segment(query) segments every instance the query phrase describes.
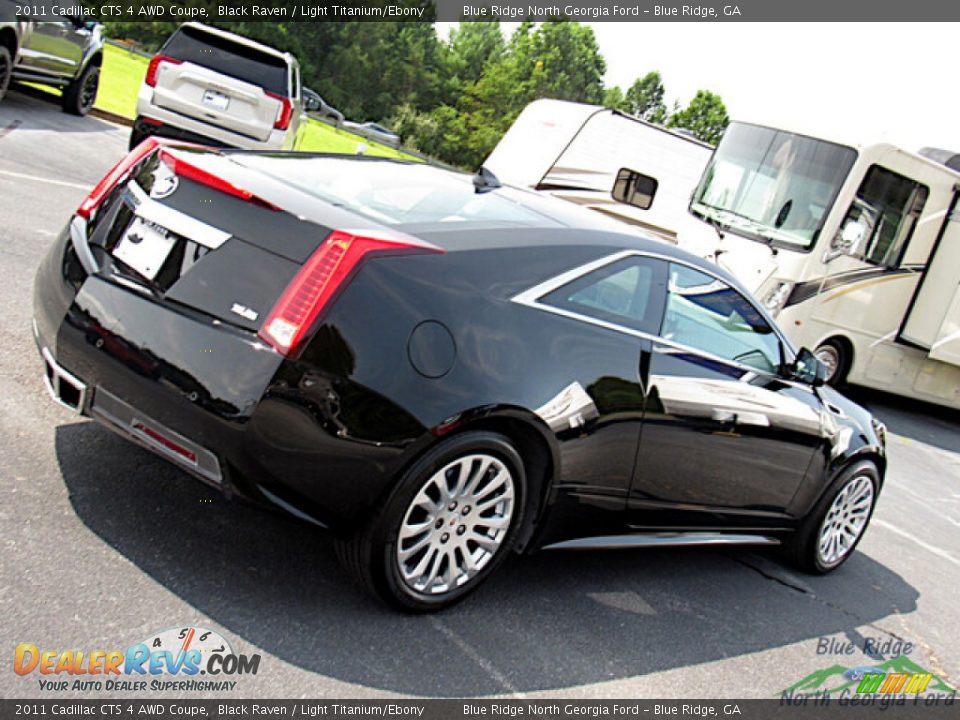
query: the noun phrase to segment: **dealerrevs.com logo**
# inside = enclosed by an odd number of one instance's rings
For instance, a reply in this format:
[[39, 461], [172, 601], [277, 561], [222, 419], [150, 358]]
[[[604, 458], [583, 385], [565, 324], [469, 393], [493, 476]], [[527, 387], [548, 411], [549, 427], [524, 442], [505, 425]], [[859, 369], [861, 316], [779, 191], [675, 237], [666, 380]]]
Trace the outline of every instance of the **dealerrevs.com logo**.
[[236, 688], [238, 676], [254, 675], [258, 672], [261, 658], [259, 654], [248, 655], [235, 653], [227, 640], [215, 631], [193, 625], [157, 632], [123, 650], [42, 649], [33, 643], [19, 643], [15, 649], [13, 670], [19, 676], [36, 676], [41, 691], [49, 692], [64, 691], [142, 692], [147, 691], [231, 691]]

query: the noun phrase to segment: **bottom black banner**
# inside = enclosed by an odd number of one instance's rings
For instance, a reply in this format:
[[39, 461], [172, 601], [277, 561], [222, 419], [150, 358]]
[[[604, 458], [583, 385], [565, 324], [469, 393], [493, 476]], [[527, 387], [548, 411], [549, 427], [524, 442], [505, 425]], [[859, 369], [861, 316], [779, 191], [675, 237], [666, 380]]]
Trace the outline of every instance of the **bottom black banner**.
[[658, 700], [450, 700], [340, 700], [336, 701], [274, 700], [0, 700], [0, 718], [108, 718], [120, 720], [131, 718], [226, 718], [249, 717], [349, 718], [360, 717], [413, 718], [420, 720], [471, 720], [481, 718], [720, 718], [770, 720], [794, 718], [849, 718], [876, 717], [879, 712], [886, 718], [957, 718], [956, 695], [945, 697], [852, 696], [848, 697], [796, 697], [773, 700], [718, 700], [696, 701]]

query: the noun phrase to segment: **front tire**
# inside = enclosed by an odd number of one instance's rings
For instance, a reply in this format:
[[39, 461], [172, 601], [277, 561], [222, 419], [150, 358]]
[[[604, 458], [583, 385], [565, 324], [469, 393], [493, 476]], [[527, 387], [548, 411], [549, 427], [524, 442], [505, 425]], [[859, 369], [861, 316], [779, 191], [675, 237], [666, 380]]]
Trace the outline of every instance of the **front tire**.
[[521, 458], [507, 437], [491, 432], [467, 432], [440, 443], [406, 471], [384, 505], [351, 540], [337, 542], [338, 556], [348, 571], [369, 590], [393, 606], [409, 612], [428, 612], [443, 609], [463, 599], [480, 585], [508, 555], [521, 520], [526, 494], [526, 479]]
[[875, 506], [880, 484], [879, 474], [875, 465], [868, 461], [859, 461], [841, 472], [810, 514], [802, 521], [796, 535], [786, 547], [796, 564], [802, 569], [813, 574], [825, 574], [838, 568], [853, 554], [868, 526]]
[[13, 60], [9, 50], [4, 46], [0, 45], [0, 101], [2, 101], [9, 87], [11, 80], [13, 68]]
[[80, 75], [64, 89], [62, 97], [62, 107], [65, 112], [79, 116], [86, 116], [93, 107], [95, 102], [99, 85], [100, 67], [93, 65], [88, 65]]

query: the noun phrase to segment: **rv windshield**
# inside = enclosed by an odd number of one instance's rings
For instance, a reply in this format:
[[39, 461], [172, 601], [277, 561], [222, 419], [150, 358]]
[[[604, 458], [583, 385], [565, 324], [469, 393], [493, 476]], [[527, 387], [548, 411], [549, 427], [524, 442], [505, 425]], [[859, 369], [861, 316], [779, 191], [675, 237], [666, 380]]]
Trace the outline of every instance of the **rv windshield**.
[[695, 214], [750, 238], [794, 248], [810, 248], [816, 240], [841, 185], [854, 163], [856, 152], [846, 147], [764, 127], [733, 123], [727, 129], [694, 194], [691, 209]]

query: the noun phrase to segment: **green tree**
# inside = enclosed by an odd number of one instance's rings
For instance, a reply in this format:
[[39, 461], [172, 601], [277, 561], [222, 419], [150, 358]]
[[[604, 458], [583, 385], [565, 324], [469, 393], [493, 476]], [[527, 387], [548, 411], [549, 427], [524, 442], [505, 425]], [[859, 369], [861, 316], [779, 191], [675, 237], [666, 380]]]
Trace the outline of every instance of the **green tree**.
[[698, 90], [696, 94], [687, 107], [672, 114], [667, 123], [669, 127], [685, 128], [689, 130], [697, 137], [705, 142], [717, 144], [730, 121], [725, 105], [719, 95], [705, 90]]
[[462, 83], [472, 83], [478, 81], [489, 63], [498, 61], [504, 55], [506, 48], [499, 22], [463, 22], [451, 32], [449, 41], [450, 53], [450, 69]]
[[619, 86], [614, 86], [604, 89], [603, 105], [608, 108], [625, 112], [630, 112], [623, 92]]
[[663, 98], [665, 90], [660, 73], [656, 71], [651, 71], [641, 78], [638, 78], [628, 90], [625, 97], [626, 105], [629, 112], [649, 122], [662, 123], [667, 119], [667, 113]]

